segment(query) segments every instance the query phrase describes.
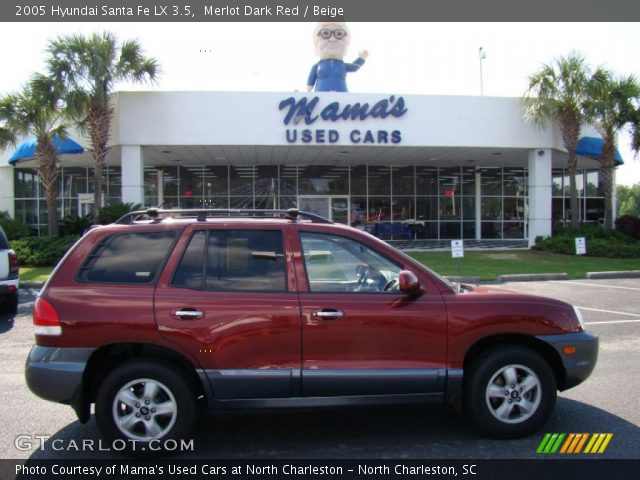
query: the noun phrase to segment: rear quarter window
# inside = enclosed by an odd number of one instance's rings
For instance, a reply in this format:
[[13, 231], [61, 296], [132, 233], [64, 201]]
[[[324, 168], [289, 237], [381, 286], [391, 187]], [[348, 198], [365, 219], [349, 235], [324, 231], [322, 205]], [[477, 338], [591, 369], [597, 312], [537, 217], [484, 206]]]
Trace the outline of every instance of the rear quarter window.
[[138, 232], [115, 234], [105, 237], [91, 252], [81, 266], [77, 276], [78, 281], [88, 283], [143, 284], [153, 283], [161, 271], [175, 241], [177, 234], [173, 231], [160, 231], [158, 232]]

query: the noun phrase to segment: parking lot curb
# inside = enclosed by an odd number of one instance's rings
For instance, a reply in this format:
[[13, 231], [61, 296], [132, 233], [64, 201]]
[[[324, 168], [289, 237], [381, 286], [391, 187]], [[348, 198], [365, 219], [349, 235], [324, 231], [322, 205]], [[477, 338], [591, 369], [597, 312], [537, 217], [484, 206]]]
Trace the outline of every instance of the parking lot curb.
[[446, 276], [447, 279], [452, 282], [464, 283], [473, 284], [479, 284], [480, 282], [480, 278], [475, 276]]
[[585, 275], [587, 279], [605, 279], [628, 278], [640, 278], [640, 270], [634, 270], [630, 271], [616, 271], [594, 272], [589, 272]]
[[21, 289], [40, 289], [44, 286], [44, 282], [43, 282], [21, 281], [19, 285], [20, 290]]
[[547, 273], [545, 274], [516, 274], [500, 275], [497, 279], [499, 283], [512, 282], [540, 281], [555, 280], [568, 280], [569, 278], [567, 273]]

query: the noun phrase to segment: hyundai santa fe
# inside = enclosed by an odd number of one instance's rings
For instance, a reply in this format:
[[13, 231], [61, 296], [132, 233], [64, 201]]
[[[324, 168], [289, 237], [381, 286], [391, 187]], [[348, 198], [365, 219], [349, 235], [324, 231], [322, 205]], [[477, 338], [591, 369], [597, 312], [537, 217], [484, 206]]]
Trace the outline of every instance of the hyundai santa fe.
[[368, 233], [293, 209], [288, 211], [149, 210], [130, 213], [114, 224], [92, 228], [65, 255], [42, 290], [33, 309], [35, 343], [26, 362], [26, 379], [31, 390], [44, 399], [71, 405], [82, 423], [90, 419], [92, 403], [99, 429], [106, 439], [144, 442], [188, 437], [202, 408], [221, 409], [421, 403], [455, 403], [461, 406], [475, 428], [491, 436], [507, 438], [528, 435], [540, 428], [554, 409], [557, 392], [576, 386], [590, 375], [597, 360], [598, 338], [584, 329], [579, 311], [571, 305], [554, 299], [452, 283]]

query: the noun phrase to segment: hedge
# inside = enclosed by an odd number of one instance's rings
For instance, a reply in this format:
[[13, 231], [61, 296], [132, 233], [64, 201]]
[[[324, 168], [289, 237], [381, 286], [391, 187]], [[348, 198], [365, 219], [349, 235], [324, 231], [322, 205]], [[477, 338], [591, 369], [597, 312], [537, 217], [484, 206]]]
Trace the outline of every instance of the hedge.
[[538, 250], [548, 251], [559, 254], [575, 255], [575, 237], [586, 237], [587, 256], [613, 258], [640, 258], [640, 241], [634, 239], [617, 231], [596, 226], [585, 226], [578, 229], [561, 229], [552, 237], [537, 237], [534, 248]]
[[75, 242], [80, 237], [73, 235], [61, 237], [36, 237], [34, 236], [12, 241], [11, 248], [16, 252], [21, 266], [29, 266], [33, 267], [40, 266], [49, 266], [57, 264], [58, 262]]

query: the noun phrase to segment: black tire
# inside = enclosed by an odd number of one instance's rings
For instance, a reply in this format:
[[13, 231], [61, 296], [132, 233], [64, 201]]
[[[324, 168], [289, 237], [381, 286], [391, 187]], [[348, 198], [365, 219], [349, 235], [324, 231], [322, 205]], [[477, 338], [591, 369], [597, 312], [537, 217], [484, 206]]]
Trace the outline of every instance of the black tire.
[[465, 372], [464, 399], [465, 410], [471, 423], [478, 429], [489, 436], [500, 438], [516, 438], [526, 436], [535, 432], [547, 421], [553, 410], [556, 401], [557, 391], [555, 376], [549, 364], [540, 354], [526, 347], [514, 346], [507, 346], [487, 351], [474, 360], [469, 372]]
[[2, 307], [0, 313], [8, 314], [14, 316], [17, 314], [18, 306], [18, 293], [14, 292], [6, 297], [6, 299], [2, 303]]
[[[197, 407], [196, 394], [183, 373], [171, 366], [160, 361], [146, 360], [134, 360], [118, 366], [107, 375], [99, 388], [96, 399], [95, 414], [97, 425], [103, 436], [110, 442], [119, 440], [117, 449], [126, 444], [126, 452], [138, 454], [146, 454], [161, 453], [166, 440], [188, 441], [196, 419]], [[175, 450], [175, 443], [170, 441], [168, 450]], [[117, 419], [122, 422], [123, 427], [118, 426]]]

